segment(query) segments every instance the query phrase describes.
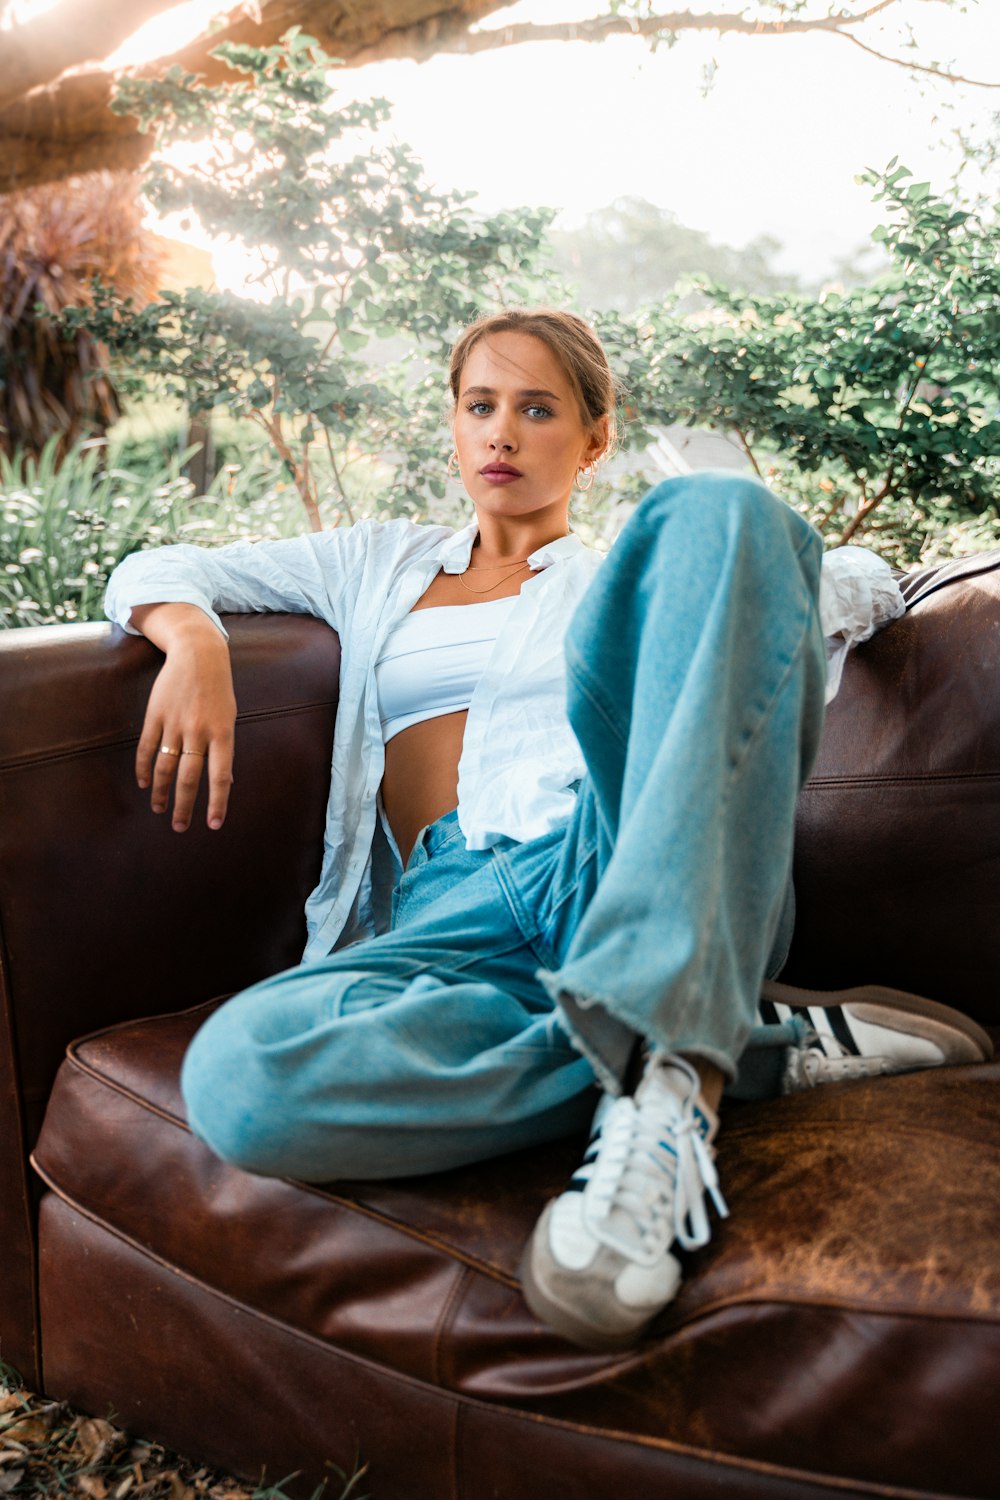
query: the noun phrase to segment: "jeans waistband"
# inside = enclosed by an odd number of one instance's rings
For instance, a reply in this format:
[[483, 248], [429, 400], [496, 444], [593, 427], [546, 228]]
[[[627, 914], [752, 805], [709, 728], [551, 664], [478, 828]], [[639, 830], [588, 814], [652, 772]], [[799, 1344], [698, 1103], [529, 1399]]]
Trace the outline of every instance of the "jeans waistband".
[[423, 829], [418, 836], [417, 844], [423, 847], [427, 857], [431, 858], [464, 839], [458, 820], [458, 810], [453, 809]]

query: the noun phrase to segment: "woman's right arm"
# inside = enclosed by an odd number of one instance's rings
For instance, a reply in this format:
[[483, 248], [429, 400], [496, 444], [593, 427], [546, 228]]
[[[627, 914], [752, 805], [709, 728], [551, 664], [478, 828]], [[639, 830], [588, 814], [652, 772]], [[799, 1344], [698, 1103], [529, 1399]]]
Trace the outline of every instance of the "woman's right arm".
[[110, 581], [106, 602], [107, 615], [128, 632], [143, 634], [167, 655], [150, 696], [136, 758], [136, 775], [140, 788], [150, 787], [153, 812], [165, 813], [173, 790], [172, 828], [183, 832], [189, 825], [203, 769], [208, 767], [208, 826], [218, 830], [225, 819], [231, 783], [236, 709], [227, 639], [219, 612], [282, 611], [314, 614], [341, 631], [341, 604], [356, 552], [363, 556], [364, 538], [360, 530], [254, 544], [238, 543], [213, 550], [181, 544], [131, 555], [116, 569]]
[[236, 706], [227, 640], [200, 606], [171, 602], [133, 606], [130, 623], [166, 654], [166, 660], [155, 681], [148, 704], [136, 754], [136, 778], [141, 789], [150, 788], [153, 813], [165, 813], [173, 786], [172, 828], [180, 833], [188, 828], [203, 769], [208, 768], [208, 827], [219, 830], [225, 820], [232, 777]]
[[174, 786], [173, 828], [181, 832], [188, 826], [203, 767], [207, 762], [209, 783], [208, 826], [222, 827], [232, 779], [233, 737], [236, 710], [226, 636], [220, 613], [266, 611], [310, 614], [328, 623], [344, 639], [361, 589], [381, 599], [401, 567], [450, 535], [446, 528], [428, 528], [397, 520], [383, 524], [364, 521], [350, 527], [273, 541], [235, 543], [215, 549], [179, 544], [129, 555], [111, 575], [106, 600], [107, 616], [126, 631], [145, 634], [168, 657], [154, 684], [138, 748], [136, 772], [140, 787], [150, 787], [153, 811], [164, 812]]

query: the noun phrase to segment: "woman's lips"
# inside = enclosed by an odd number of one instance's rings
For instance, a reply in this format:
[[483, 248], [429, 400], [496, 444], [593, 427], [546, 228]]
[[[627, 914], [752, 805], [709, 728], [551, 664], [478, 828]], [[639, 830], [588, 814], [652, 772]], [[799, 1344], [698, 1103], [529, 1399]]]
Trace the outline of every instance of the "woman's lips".
[[491, 483], [504, 485], [510, 483], [522, 477], [521, 472], [510, 466], [502, 465], [498, 466], [488, 466], [480, 471], [482, 477]]

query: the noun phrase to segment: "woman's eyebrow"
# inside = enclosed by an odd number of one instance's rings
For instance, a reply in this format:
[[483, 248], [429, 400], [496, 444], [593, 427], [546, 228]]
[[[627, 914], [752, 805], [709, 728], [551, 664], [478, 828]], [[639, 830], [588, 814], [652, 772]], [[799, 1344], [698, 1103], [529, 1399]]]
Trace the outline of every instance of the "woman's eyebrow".
[[[557, 402], [561, 399], [554, 393], [545, 389], [534, 388], [521, 390], [516, 393], [519, 399], [534, 398], [546, 398]], [[483, 386], [470, 386], [465, 389], [463, 395], [495, 396], [497, 392], [494, 388]]]

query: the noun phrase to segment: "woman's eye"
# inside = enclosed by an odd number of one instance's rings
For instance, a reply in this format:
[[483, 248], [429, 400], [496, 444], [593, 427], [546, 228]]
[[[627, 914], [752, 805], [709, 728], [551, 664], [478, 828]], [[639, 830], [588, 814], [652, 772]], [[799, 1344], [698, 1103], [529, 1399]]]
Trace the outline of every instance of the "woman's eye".
[[551, 417], [553, 413], [549, 407], [535, 403], [525, 409], [530, 415], [539, 415], [542, 417]]
[[474, 414], [480, 414], [488, 412], [492, 409], [487, 401], [473, 401], [468, 404], [467, 410]]

